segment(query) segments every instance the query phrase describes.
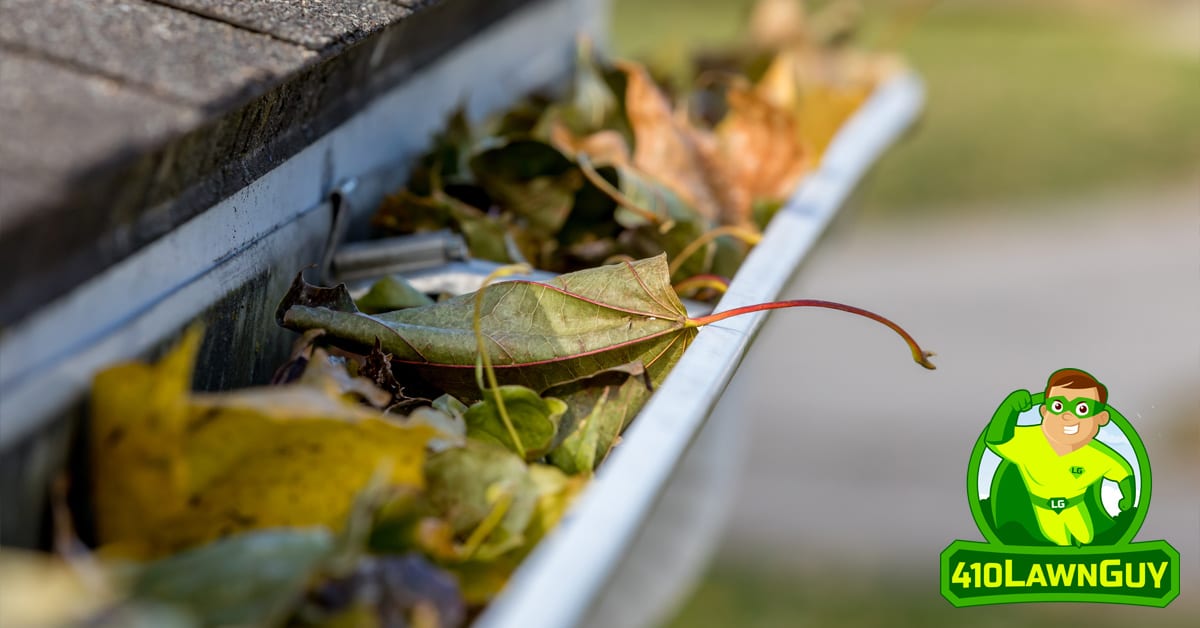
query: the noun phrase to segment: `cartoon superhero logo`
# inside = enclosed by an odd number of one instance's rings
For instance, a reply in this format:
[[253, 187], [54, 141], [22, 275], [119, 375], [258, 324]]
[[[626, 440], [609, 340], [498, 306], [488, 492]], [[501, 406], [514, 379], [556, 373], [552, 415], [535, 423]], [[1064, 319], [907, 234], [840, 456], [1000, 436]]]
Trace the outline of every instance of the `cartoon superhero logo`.
[[1089, 601], [1165, 606], [1179, 594], [1179, 555], [1166, 541], [1132, 542], [1148, 511], [1151, 489], [1150, 465], [1144, 445], [1129, 421], [1108, 402], [1108, 389], [1088, 373], [1078, 369], [1062, 369], [1051, 374], [1042, 392], [1014, 391], [1005, 398], [986, 425], [972, 452], [967, 473], [968, 502], [974, 519], [987, 542], [955, 541], [941, 555], [941, 593], [955, 606], [1042, 601]]

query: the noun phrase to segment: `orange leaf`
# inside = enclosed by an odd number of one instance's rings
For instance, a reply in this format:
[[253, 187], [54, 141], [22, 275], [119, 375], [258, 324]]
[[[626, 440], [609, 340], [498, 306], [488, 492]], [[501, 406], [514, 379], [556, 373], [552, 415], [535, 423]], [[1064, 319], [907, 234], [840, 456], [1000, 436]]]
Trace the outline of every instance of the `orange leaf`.
[[809, 166], [808, 152], [800, 140], [794, 114], [775, 105], [746, 87], [734, 86], [727, 93], [729, 112], [717, 128], [717, 136], [732, 170], [733, 180], [743, 194], [753, 201], [761, 199], [778, 200], [789, 197]]
[[591, 162], [599, 166], [608, 165], [628, 166], [630, 161], [630, 152], [624, 137], [614, 129], [603, 130], [581, 137], [574, 135], [567, 126], [556, 120], [550, 128], [550, 143], [564, 154], [574, 157], [580, 153], [586, 154]]
[[703, 133], [675, 115], [667, 98], [657, 87], [642, 66], [629, 62], [619, 62], [617, 66], [627, 74], [626, 109], [635, 140], [633, 159], [634, 166], [669, 187], [708, 221], [741, 223], [749, 212], [749, 198], [737, 198], [736, 190], [731, 187], [727, 164], [711, 134]]

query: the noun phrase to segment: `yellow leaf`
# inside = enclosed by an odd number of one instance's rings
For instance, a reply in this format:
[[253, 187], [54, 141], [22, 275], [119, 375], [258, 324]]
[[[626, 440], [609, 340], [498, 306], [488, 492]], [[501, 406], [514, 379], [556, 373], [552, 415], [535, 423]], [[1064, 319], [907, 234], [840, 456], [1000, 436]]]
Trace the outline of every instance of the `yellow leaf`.
[[65, 561], [45, 554], [9, 549], [0, 549], [0, 623], [5, 626], [42, 627], [84, 625], [117, 600], [120, 592], [106, 573], [92, 574], [100, 577], [87, 578]]
[[522, 535], [522, 545], [517, 549], [486, 560], [471, 559], [446, 565], [448, 569], [456, 575], [465, 600], [474, 606], [487, 603], [504, 588], [512, 574], [533, 549], [557, 524], [575, 498], [587, 485], [591, 475], [568, 476], [555, 466], [534, 463], [528, 466], [529, 477], [536, 487], [538, 494], [534, 515]]
[[813, 166], [818, 161], [837, 132], [881, 81], [903, 68], [896, 56], [858, 53], [852, 51], [830, 50], [801, 46], [783, 50], [774, 59], [755, 88], [756, 95], [772, 105], [794, 114], [801, 144], [810, 150]]
[[192, 365], [202, 334], [197, 328], [186, 333], [179, 346], [155, 365], [135, 363], [113, 367], [95, 376], [91, 399], [91, 457], [97, 532], [101, 541], [136, 540], [184, 507], [189, 479], [183, 457], [182, 435], [187, 417], [187, 394], [191, 383]]
[[531, 478], [538, 487], [539, 495], [534, 518], [526, 532], [532, 547], [554, 528], [578, 495], [583, 491], [590, 479], [590, 474], [583, 474], [568, 476], [557, 467], [541, 464], [532, 464], [529, 470]]
[[[265, 527], [321, 525], [338, 531], [347, 518], [356, 495], [379, 469], [384, 468], [389, 485], [422, 488], [426, 441], [441, 434], [429, 425], [405, 425], [369, 408], [344, 400], [338, 387], [321, 384], [254, 389], [228, 394], [187, 394], [191, 366], [200, 337], [191, 333], [182, 344], [157, 366], [129, 365], [116, 367], [97, 377], [94, 398], [95, 435], [93, 454], [99, 540], [144, 555], [160, 555], [244, 530]], [[129, 436], [114, 439], [112, 433], [122, 431]]]

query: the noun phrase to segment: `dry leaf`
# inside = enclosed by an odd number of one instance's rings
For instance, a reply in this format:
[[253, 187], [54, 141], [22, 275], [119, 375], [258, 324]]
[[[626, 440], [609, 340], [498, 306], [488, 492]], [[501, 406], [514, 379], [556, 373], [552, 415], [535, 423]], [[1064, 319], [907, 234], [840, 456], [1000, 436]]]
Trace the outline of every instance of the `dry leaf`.
[[641, 65], [629, 62], [622, 62], [617, 65], [627, 74], [626, 109], [635, 140], [633, 162], [635, 167], [671, 188], [708, 221], [734, 224], [744, 222], [749, 212], [749, 199], [738, 199], [732, 196], [728, 181], [727, 167], [712, 137], [696, 129], [675, 114], [665, 95], [661, 92]]
[[734, 86], [727, 93], [729, 112], [717, 128], [717, 136], [723, 151], [733, 170], [734, 182], [752, 201], [785, 199], [791, 195], [808, 168], [807, 152], [800, 140], [793, 114], [772, 104], [750, 89]]
[[555, 120], [550, 129], [550, 141], [553, 146], [565, 154], [574, 158], [580, 153], [587, 155], [591, 162], [599, 166], [610, 165], [628, 166], [631, 160], [628, 144], [620, 133], [614, 130], [603, 130], [581, 137], [575, 136], [565, 124]]
[[836, 84], [823, 75], [828, 73], [815, 54], [784, 49], [773, 61], [755, 89], [757, 95], [764, 101], [795, 116], [799, 140], [810, 152], [814, 167], [834, 137], [844, 123], [863, 102], [873, 88], [873, 83], [861, 83], [850, 81]]

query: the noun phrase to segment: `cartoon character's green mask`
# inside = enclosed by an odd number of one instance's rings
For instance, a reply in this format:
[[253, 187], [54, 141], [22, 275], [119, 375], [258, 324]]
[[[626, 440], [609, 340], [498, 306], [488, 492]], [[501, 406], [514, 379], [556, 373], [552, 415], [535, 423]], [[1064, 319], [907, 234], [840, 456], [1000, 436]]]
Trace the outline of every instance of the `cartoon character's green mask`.
[[1053, 414], [1058, 415], [1068, 411], [1081, 419], [1089, 418], [1101, 412], [1106, 408], [1105, 404], [1093, 399], [1083, 398], [1077, 398], [1072, 400], [1068, 400], [1062, 396], [1055, 396], [1046, 400], [1044, 404], [1047, 410]]

